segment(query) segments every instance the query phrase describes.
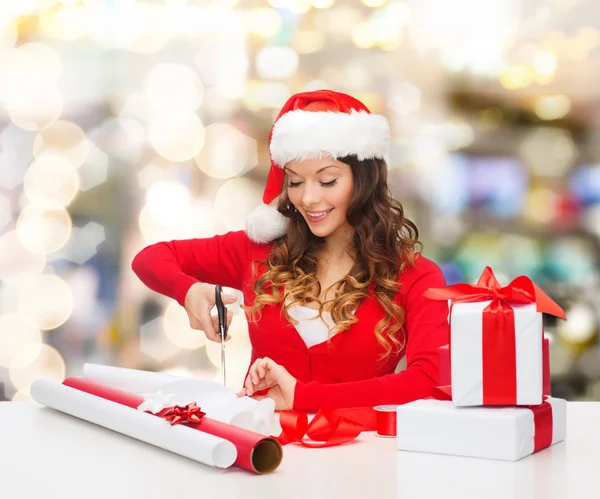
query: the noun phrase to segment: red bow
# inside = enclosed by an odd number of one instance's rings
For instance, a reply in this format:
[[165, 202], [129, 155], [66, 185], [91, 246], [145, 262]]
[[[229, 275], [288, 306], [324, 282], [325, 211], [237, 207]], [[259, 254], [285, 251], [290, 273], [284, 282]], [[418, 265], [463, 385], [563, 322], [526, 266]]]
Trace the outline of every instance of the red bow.
[[193, 402], [184, 406], [175, 406], [166, 410], [162, 416], [165, 419], [169, 421], [171, 425], [190, 423], [199, 423], [205, 414], [196, 404], [196, 402]]
[[441, 288], [431, 288], [424, 293], [425, 297], [438, 300], [451, 300], [455, 303], [477, 302], [489, 300], [495, 301], [499, 300], [515, 304], [528, 304], [535, 303], [538, 312], [547, 313], [562, 319], [566, 319], [564, 311], [534, 283], [526, 276], [517, 277], [504, 288], [499, 284], [491, 269], [488, 265], [484, 270], [476, 285], [462, 283]]
[[[282, 434], [276, 439], [283, 445], [298, 442], [305, 446], [314, 448], [334, 446], [352, 441], [363, 431], [371, 431], [377, 428], [376, 413], [371, 407], [366, 408], [336, 409], [321, 409], [309, 423], [307, 413], [296, 411], [281, 411], [280, 416], [280, 422], [282, 429]], [[303, 440], [305, 435], [311, 439], [318, 442], [311, 442]]]

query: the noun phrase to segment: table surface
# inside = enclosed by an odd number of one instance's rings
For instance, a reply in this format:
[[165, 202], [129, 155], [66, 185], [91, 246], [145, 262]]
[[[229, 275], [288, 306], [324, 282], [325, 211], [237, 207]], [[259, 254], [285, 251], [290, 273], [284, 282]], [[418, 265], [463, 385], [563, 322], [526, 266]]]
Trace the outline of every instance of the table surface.
[[215, 469], [92, 424], [41, 406], [34, 402], [2, 402], [0, 406], [0, 497], [15, 499], [27, 498], [96, 499], [146, 499], [178, 497], [237, 499], [298, 498], [398, 498], [435, 499], [470, 498], [584, 499], [600, 497], [600, 402], [573, 402], [568, 404], [568, 436], [566, 441], [516, 462], [508, 462], [400, 451], [395, 450], [395, 439], [377, 437], [372, 432], [362, 434], [355, 442], [336, 447], [312, 449], [293, 444], [284, 447], [284, 458], [279, 468], [272, 474], [260, 476], [235, 467], [225, 470]]

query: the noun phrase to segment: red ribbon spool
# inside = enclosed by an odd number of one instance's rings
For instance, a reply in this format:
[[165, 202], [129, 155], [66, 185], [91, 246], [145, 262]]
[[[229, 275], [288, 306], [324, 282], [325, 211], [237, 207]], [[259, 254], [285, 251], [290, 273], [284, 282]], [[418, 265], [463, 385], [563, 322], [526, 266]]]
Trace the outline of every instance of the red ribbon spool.
[[382, 437], [395, 437], [397, 434], [397, 406], [393, 405], [384, 405], [373, 407], [377, 414], [376, 435]]

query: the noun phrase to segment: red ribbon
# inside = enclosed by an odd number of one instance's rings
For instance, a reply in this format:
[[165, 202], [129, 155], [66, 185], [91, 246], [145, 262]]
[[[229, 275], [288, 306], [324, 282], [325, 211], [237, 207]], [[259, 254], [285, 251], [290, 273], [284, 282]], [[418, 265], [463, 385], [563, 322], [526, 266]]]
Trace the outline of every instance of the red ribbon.
[[491, 300], [490, 304], [483, 310], [482, 322], [483, 405], [516, 405], [517, 386], [516, 373], [516, 348], [513, 304], [536, 304], [537, 311], [553, 315], [565, 319], [564, 311], [526, 276], [519, 276], [504, 288], [499, 284], [490, 267], [486, 267], [476, 285], [458, 284], [441, 288], [431, 288], [424, 293], [425, 297], [437, 300], [452, 300], [450, 314], [455, 303], [470, 303]]
[[199, 423], [206, 414], [196, 405], [196, 401], [184, 406], [176, 406], [163, 410], [159, 415], [170, 422], [171, 425], [191, 423]]
[[[307, 447], [318, 448], [339, 445], [352, 441], [363, 431], [372, 431], [377, 429], [377, 415], [373, 408], [335, 409], [321, 409], [309, 423], [307, 413], [287, 410], [280, 413], [280, 422], [283, 432], [276, 438], [282, 445], [297, 442]], [[305, 435], [315, 442], [311, 442], [304, 439]]]

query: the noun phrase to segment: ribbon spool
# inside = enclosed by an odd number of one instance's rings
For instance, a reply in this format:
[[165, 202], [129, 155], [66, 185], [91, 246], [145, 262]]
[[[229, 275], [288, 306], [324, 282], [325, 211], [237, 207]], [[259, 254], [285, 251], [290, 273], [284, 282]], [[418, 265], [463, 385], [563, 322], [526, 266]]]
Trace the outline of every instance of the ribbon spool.
[[396, 437], [397, 433], [397, 405], [382, 405], [374, 407], [377, 415], [376, 435], [382, 437]]

